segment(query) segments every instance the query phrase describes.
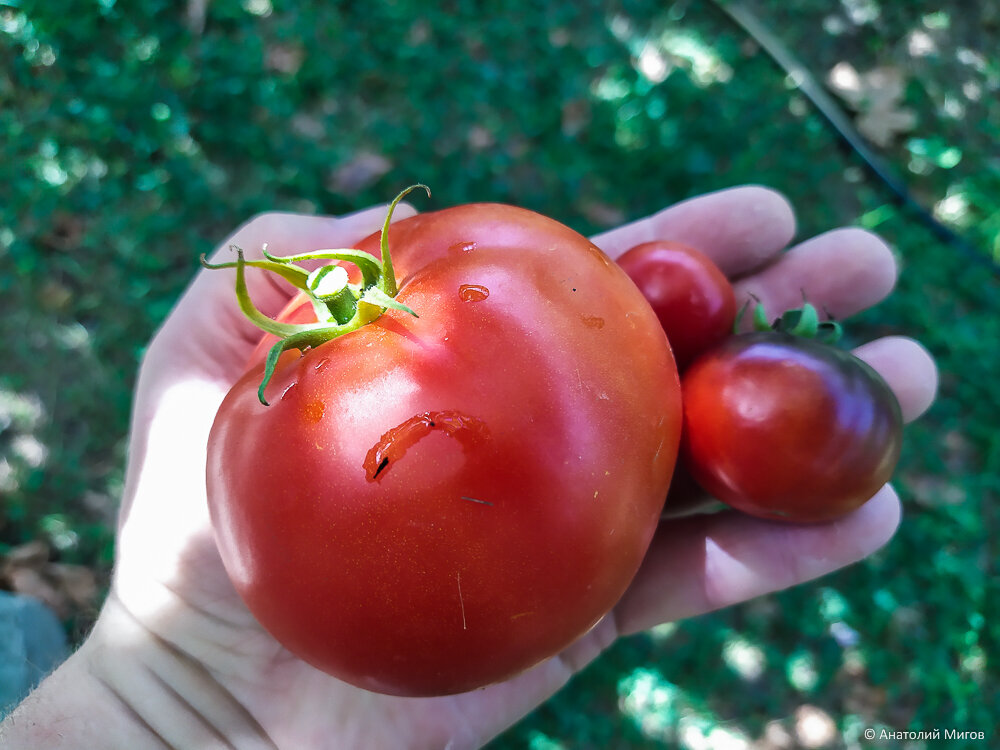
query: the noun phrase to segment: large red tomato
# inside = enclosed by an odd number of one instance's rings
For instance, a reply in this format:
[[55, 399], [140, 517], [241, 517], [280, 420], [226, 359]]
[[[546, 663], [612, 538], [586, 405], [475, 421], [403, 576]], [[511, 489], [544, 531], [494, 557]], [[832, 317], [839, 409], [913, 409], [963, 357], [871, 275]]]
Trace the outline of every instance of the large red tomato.
[[[348, 682], [376, 691], [410, 696], [455, 693], [505, 679], [558, 652], [593, 626], [617, 602], [634, 575], [654, 532], [677, 456], [681, 415], [678, 375], [658, 319], [628, 277], [587, 239], [551, 219], [508, 205], [473, 204], [420, 215], [393, 224], [387, 236], [399, 282], [398, 299], [420, 315], [390, 309], [373, 323], [310, 350], [282, 354], [267, 390], [270, 407], [258, 402], [262, 355], [224, 400], [210, 436], [207, 482], [218, 547], [231, 578], [250, 610], [274, 637], [299, 657]], [[312, 305], [301, 297], [284, 313], [283, 320], [311, 320]], [[358, 246], [378, 256], [380, 232]]]

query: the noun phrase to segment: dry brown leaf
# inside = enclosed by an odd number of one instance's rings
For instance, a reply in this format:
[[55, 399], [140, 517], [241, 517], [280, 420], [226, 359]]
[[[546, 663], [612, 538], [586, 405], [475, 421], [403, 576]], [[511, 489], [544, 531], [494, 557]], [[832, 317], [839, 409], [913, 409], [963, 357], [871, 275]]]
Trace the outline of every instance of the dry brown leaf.
[[589, 102], [583, 97], [563, 102], [561, 113], [561, 132], [567, 137], [574, 137], [582, 132], [589, 126], [591, 118], [591, 111]]
[[84, 609], [94, 605], [98, 595], [98, 589], [95, 575], [87, 568], [83, 566], [54, 563], [50, 563], [46, 571], [54, 581], [57, 587], [69, 600], [72, 605], [79, 609]]
[[41, 601], [63, 619], [95, 606], [98, 594], [97, 579], [90, 569], [83, 566], [55, 563], [50, 561], [50, 548], [42, 541], [33, 541], [13, 549], [0, 559], [0, 586], [16, 593], [32, 597]]
[[335, 169], [330, 176], [329, 185], [334, 192], [349, 195], [355, 194], [370, 186], [392, 169], [393, 165], [389, 159], [379, 153], [361, 151], [353, 159]]
[[204, 32], [207, 14], [207, 8], [209, 0], [189, 0], [186, 12], [186, 24], [190, 31], [199, 36]]
[[912, 130], [916, 124], [916, 116], [912, 109], [902, 106], [905, 89], [905, 79], [901, 69], [894, 66], [882, 66], [860, 74], [850, 63], [840, 62], [830, 71], [827, 81], [830, 88], [842, 98], [848, 106], [857, 112], [856, 125], [861, 134], [881, 147], [889, 146], [899, 134]]
[[71, 252], [78, 251], [86, 229], [84, 218], [66, 213], [57, 213], [51, 218], [49, 228], [40, 238], [41, 242], [49, 249], [64, 252]]
[[290, 75], [296, 74], [304, 61], [305, 54], [303, 48], [297, 45], [285, 44], [275, 44], [268, 47], [266, 53], [266, 67], [271, 70]]
[[43, 541], [33, 541], [13, 548], [5, 555], [4, 566], [23, 567], [40, 567], [48, 561], [50, 553], [49, 547]]
[[862, 134], [878, 146], [883, 147], [889, 146], [902, 133], [908, 132], [913, 129], [916, 123], [916, 114], [910, 110], [904, 108], [896, 110], [871, 110], [859, 116], [856, 121], [857, 128]]
[[469, 130], [467, 136], [467, 141], [471, 149], [478, 151], [482, 151], [493, 147], [496, 142], [493, 133], [485, 127], [477, 124], [472, 126]]

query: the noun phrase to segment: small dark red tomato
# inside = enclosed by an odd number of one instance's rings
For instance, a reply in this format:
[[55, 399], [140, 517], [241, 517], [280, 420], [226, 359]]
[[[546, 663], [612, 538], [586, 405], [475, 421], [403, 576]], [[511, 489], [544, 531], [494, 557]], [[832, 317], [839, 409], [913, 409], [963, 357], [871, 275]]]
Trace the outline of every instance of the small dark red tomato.
[[871, 498], [891, 477], [901, 451], [902, 419], [899, 405], [887, 384], [870, 366], [845, 351], [811, 340], [772, 331], [734, 336], [693, 363], [682, 380], [684, 460], [695, 481], [727, 505], [755, 516], [801, 522], [829, 521], [847, 514]]
[[670, 343], [679, 369], [683, 369], [699, 354], [713, 347], [731, 334], [736, 312], [735, 296], [730, 282], [710, 258], [696, 249], [675, 241], [655, 241], [634, 246], [616, 261], [639, 288], [657, 315]]

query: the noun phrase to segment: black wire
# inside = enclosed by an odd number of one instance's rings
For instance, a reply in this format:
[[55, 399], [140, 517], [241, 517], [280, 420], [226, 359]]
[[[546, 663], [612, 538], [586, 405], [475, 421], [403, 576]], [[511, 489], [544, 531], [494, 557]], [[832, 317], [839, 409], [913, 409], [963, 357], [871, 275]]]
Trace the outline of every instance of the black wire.
[[914, 199], [905, 182], [898, 178], [883, 160], [860, 134], [839, 106], [812, 74], [774, 34], [742, 4], [712, 0], [713, 4], [746, 33], [797, 83], [799, 89], [821, 113], [841, 138], [862, 160], [868, 168], [895, 196], [897, 204], [915, 214], [926, 227], [939, 239], [956, 248], [973, 261], [986, 266], [995, 273], [1000, 272], [1000, 267], [989, 255], [973, 245], [970, 241], [941, 222], [923, 206]]

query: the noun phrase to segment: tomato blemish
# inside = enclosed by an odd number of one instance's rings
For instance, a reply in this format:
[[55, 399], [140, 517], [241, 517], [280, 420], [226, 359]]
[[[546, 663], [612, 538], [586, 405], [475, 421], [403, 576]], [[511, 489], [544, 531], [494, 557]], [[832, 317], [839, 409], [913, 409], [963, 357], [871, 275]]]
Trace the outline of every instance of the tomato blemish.
[[306, 406], [304, 410], [304, 417], [309, 421], [313, 423], [318, 423], [322, 418], [325, 412], [325, 404], [321, 401], [311, 401]]
[[411, 446], [434, 430], [441, 430], [446, 436], [456, 438], [463, 447], [477, 444], [485, 440], [488, 435], [487, 428], [481, 420], [453, 411], [428, 411], [414, 416], [383, 434], [378, 441], [368, 452], [363, 463], [367, 480], [371, 482], [380, 478], [390, 465], [401, 458]]

